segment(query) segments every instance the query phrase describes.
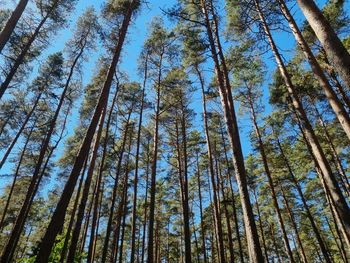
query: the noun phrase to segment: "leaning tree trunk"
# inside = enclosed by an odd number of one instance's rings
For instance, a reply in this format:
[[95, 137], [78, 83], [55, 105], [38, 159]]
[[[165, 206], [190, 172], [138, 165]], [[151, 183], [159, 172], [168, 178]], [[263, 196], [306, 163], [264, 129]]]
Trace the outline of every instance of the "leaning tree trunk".
[[119, 38], [115, 48], [113, 57], [102, 89], [91, 121], [78, 153], [75, 160], [73, 168], [67, 182], [66, 183], [63, 192], [51, 219], [46, 232], [39, 247], [39, 251], [36, 260], [38, 262], [47, 262], [56, 237], [63, 224], [67, 208], [75, 187], [76, 183], [92, 141], [97, 125], [103, 110], [106, 107], [113, 78], [120, 55], [124, 41], [131, 18], [136, 0], [133, 0], [130, 4], [121, 26]]
[[339, 38], [330, 24], [324, 16], [313, 0], [296, 0], [300, 8], [317, 37], [327, 54], [327, 56], [342, 79], [348, 88], [350, 88], [350, 55]]
[[[278, 0], [281, 10], [289, 24], [290, 27], [300, 48], [301, 48], [305, 56], [308, 60], [314, 75], [323, 89], [330, 105], [343, 128], [348, 138], [350, 139], [350, 119], [348, 114], [342, 104], [336, 93], [331, 86], [327, 78], [308, 45], [298, 27], [293, 17], [290, 13], [288, 8], [286, 5], [284, 0]], [[348, 73], [350, 73], [350, 69], [348, 69]]]
[[247, 240], [250, 261], [254, 263], [264, 261], [254, 217], [253, 211], [248, 191], [246, 172], [244, 162], [237, 121], [235, 113], [230, 84], [228, 78], [228, 71], [222, 72], [220, 65], [224, 63], [223, 57], [221, 63], [219, 61], [215, 41], [211, 27], [212, 24], [209, 17], [206, 2], [202, 0], [200, 0], [203, 14], [205, 17], [205, 23], [210, 45], [211, 52], [215, 67], [217, 81], [218, 81], [222, 107], [224, 112], [224, 117], [229, 139], [233, 152], [233, 164], [235, 171], [236, 179], [241, 200]]
[[[101, 116], [98, 130], [95, 138], [94, 145], [90, 162], [89, 167], [85, 181], [82, 195], [78, 209], [77, 218], [73, 232], [69, 249], [67, 260], [69, 262], [74, 262], [78, 241], [83, 220], [84, 216], [84, 213], [88, 199], [94, 172], [99, 147], [100, 143], [100, 139], [102, 134], [107, 107], [103, 111]], [[93, 203], [93, 196], [91, 201]]]
[[299, 116], [298, 116], [302, 122], [303, 128], [307, 140], [311, 148], [314, 157], [321, 170], [322, 179], [324, 182], [326, 187], [329, 191], [331, 198], [331, 205], [333, 205], [340, 219], [343, 223], [345, 232], [347, 236], [350, 236], [350, 209], [341, 191], [334, 175], [331, 169], [331, 167], [315, 134], [312, 126], [303, 108], [303, 106], [299, 99], [296, 91], [286, 67], [283, 62], [272, 36], [260, 7], [258, 0], [254, 0], [256, 9], [258, 13], [273, 53], [276, 59], [278, 67], [287, 87], [288, 92], [291, 99], [293, 108]]
[[17, 5], [15, 9], [12, 13], [6, 24], [3, 29], [0, 33], [0, 53], [1, 53], [6, 44], [9, 40], [11, 35], [15, 29], [16, 26], [25, 9], [27, 5], [29, 0], [20, 0]]

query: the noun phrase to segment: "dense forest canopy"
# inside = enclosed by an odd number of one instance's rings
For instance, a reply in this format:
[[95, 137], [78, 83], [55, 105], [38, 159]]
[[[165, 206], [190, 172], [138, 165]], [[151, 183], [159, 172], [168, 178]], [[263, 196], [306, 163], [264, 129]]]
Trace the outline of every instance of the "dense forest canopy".
[[169, 1], [117, 0], [0, 0], [0, 263], [92, 262], [147, 263], [174, 262], [198, 263], [271, 262], [333, 263], [350, 261], [350, 33], [349, 2], [342, 0], [173, 0]]

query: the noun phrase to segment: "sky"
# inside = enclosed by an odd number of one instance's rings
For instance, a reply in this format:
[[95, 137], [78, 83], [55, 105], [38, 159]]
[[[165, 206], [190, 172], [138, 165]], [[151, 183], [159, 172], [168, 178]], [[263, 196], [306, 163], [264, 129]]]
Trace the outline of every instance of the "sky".
[[[147, 37], [148, 26], [154, 17], [160, 17], [165, 21], [165, 25], [170, 27], [175, 25], [168, 21], [161, 9], [165, 9], [172, 6], [177, 1], [173, 0], [164, 1], [158, 0], [149, 0], [147, 4], [143, 6], [129, 29], [127, 40], [123, 48], [122, 63], [118, 66], [121, 70], [127, 73], [131, 81], [141, 81], [137, 74], [137, 61], [144, 42]], [[84, 11], [88, 7], [93, 6], [98, 11], [102, 5], [103, 0], [78, 0], [75, 10], [72, 10], [69, 20], [69, 26], [58, 33], [49, 47], [38, 60], [43, 63], [48, 55], [58, 51], [62, 51], [66, 42], [72, 35], [77, 19]], [[288, 60], [293, 54], [293, 48], [295, 44], [293, 36], [285, 32], [274, 32], [275, 39], [283, 54], [283, 57]], [[275, 66], [274, 60], [270, 52], [263, 57], [267, 67], [266, 81], [263, 88], [264, 92], [263, 102], [267, 114], [272, 110], [268, 103], [268, 84], [272, 77]], [[239, 116], [239, 125], [241, 129], [240, 133], [242, 142], [243, 151], [245, 155], [251, 152], [251, 147], [248, 135], [251, 126], [249, 121], [246, 117]], [[97, 52], [91, 54], [89, 61], [84, 66], [83, 85], [88, 84], [94, 73], [96, 66], [96, 62], [99, 56]], [[79, 121], [78, 109], [80, 101], [70, 117], [70, 121], [68, 127], [68, 135], [72, 134]], [[192, 106], [197, 114], [195, 122], [201, 122], [201, 107], [200, 96], [194, 94]], [[300, 26], [304, 19], [298, 8], [294, 5], [293, 10], [298, 23]], [[13, 7], [17, 1], [9, 0], [0, 0], [0, 7]], [[10, 172], [10, 167], [4, 167], [0, 174], [6, 174]], [[60, 155], [65, 147], [62, 143], [56, 156]], [[326, 1], [324, 0], [316, 1], [322, 7]], [[230, 43], [223, 42], [224, 48], [228, 47]], [[224, 11], [224, 4], [219, 8]], [[347, 10], [349, 10], [349, 3], [347, 2]], [[224, 0], [219, 0], [222, 4]]]

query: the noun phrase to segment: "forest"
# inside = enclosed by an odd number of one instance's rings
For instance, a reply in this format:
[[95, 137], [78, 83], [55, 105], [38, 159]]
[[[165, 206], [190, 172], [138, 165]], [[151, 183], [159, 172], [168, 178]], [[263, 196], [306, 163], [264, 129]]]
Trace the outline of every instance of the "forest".
[[78, 262], [119, 263], [274, 263], [329, 263], [350, 263], [350, 2], [342, 0], [21, 0], [0, 0], [0, 263], [74, 263]]

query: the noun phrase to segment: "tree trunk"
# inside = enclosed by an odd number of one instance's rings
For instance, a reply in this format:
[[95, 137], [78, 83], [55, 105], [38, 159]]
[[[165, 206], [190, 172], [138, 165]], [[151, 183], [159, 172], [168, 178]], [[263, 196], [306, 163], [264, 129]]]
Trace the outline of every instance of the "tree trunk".
[[210, 44], [210, 48], [215, 67], [216, 77], [219, 84], [219, 89], [226, 127], [228, 132], [230, 142], [233, 152], [233, 164], [235, 171], [236, 179], [241, 200], [246, 233], [250, 260], [252, 263], [263, 262], [263, 254], [260, 245], [259, 238], [255, 222], [247, 186], [246, 174], [244, 162], [237, 121], [235, 113], [231, 91], [231, 89], [228, 78], [228, 72], [226, 71], [222, 72], [220, 66], [221, 63], [225, 64], [223, 58], [220, 64], [219, 60], [217, 56], [217, 51], [207, 8], [205, 1], [201, 0], [202, 11], [205, 17], [205, 22]]
[[96, 196], [94, 197], [94, 201], [93, 214], [90, 235], [88, 253], [87, 259], [87, 263], [92, 263], [93, 261], [94, 255], [94, 251], [96, 244], [96, 238], [95, 233], [97, 224], [99, 207], [100, 197], [102, 194], [101, 188], [102, 184], [105, 161], [107, 153], [107, 148], [109, 133], [110, 125], [113, 112], [117, 97], [119, 92], [119, 88], [118, 87], [113, 98], [108, 117], [107, 119], [103, 149], [97, 180], [96, 191]]
[[349, 237], [350, 235], [350, 210], [335, 178], [328, 161], [314, 132], [311, 124], [308, 119], [301, 103], [298, 97], [294, 86], [289, 75], [276, 46], [261, 10], [259, 4], [258, 0], [254, 0], [256, 8], [258, 12], [267, 37], [270, 44], [278, 65], [278, 67], [287, 87], [288, 92], [292, 101], [292, 106], [299, 115], [302, 122], [306, 138], [311, 147], [312, 153], [316, 161], [322, 172], [322, 177], [331, 197], [331, 204], [334, 206], [339, 217], [343, 222], [345, 231]]
[[22, 150], [16, 169], [12, 184], [4, 207], [3, 212], [0, 223], [0, 230], [1, 232], [4, 226], [4, 222], [7, 212], [12, 196], [17, 180], [18, 176], [19, 176], [19, 172], [28, 144], [30, 140], [30, 138], [35, 126], [35, 123], [34, 123], [27, 137]]
[[[350, 119], [348, 114], [344, 108], [336, 93], [331, 86], [327, 78], [308, 45], [300, 31], [293, 17], [290, 13], [288, 8], [286, 5], [284, 0], [278, 0], [281, 10], [289, 24], [290, 27], [300, 48], [301, 48], [305, 56], [308, 60], [314, 75], [323, 89], [327, 98], [329, 103], [348, 137], [350, 140]], [[348, 69], [348, 74], [350, 74], [350, 70]]]
[[327, 54], [327, 56], [332, 64], [339, 74], [348, 88], [350, 88], [350, 55], [333, 29], [330, 24], [324, 16], [313, 0], [297, 0], [298, 5], [303, 13], [309, 24], [315, 33], [317, 37]]
[[107, 262], [106, 261], [110, 238], [110, 236], [112, 228], [112, 223], [114, 214], [115, 204], [117, 196], [120, 172], [121, 172], [123, 157], [127, 140], [127, 136], [129, 131], [129, 124], [132, 112], [132, 106], [128, 112], [128, 116], [125, 125], [122, 143], [120, 153], [117, 164], [116, 171], [116, 175], [114, 184], [112, 194], [111, 202], [109, 210], [109, 216], [106, 229], [106, 234], [103, 247], [101, 261], [103, 263]]
[[[189, 215], [188, 194], [187, 169], [186, 167], [187, 163], [186, 159], [187, 157], [186, 146], [185, 148], [186, 142], [183, 142], [182, 153], [181, 152], [180, 139], [178, 123], [178, 120], [176, 120], [176, 145], [178, 168], [179, 181], [181, 197], [182, 204], [183, 222], [184, 239], [185, 247], [185, 263], [191, 263], [191, 239], [190, 226]], [[183, 121], [181, 123], [182, 136], [182, 140], [185, 141], [186, 134]]]
[[0, 34], [0, 53], [1, 53], [6, 44], [9, 40], [11, 35], [15, 29], [16, 26], [26, 7], [28, 3], [28, 0], [20, 0], [17, 5], [15, 9], [12, 13], [6, 24]]
[[208, 163], [213, 193], [214, 216], [214, 220], [216, 232], [216, 236], [218, 243], [218, 252], [219, 258], [221, 263], [225, 263], [225, 258], [223, 238], [221, 221], [220, 212], [218, 206], [217, 187], [215, 181], [214, 162], [212, 152], [212, 148], [209, 130], [206, 101], [204, 86], [204, 82], [201, 73], [197, 67], [197, 73], [199, 77], [201, 83], [202, 99], [203, 115], [204, 129], [206, 138], [207, 152], [209, 163]]
[[308, 204], [305, 198], [300, 185], [296, 177], [295, 176], [291, 166], [290, 165], [286, 155], [285, 154], [279, 139], [276, 135], [276, 142], [285, 164], [289, 172], [290, 178], [294, 185], [300, 197], [304, 207], [307, 216], [310, 221], [313, 230], [315, 234], [317, 240], [322, 252], [324, 259], [327, 263], [332, 263], [332, 261], [329, 254], [324, 242], [321, 236], [321, 234], [317, 226]]
[[76, 196], [73, 207], [71, 215], [66, 233], [64, 242], [63, 247], [61, 253], [60, 259], [60, 263], [64, 263], [67, 255], [68, 245], [69, 241], [71, 238], [71, 230], [72, 230], [76, 212], [77, 210], [80, 198], [80, 195], [84, 179], [85, 172], [87, 167], [87, 161], [86, 159], [84, 166], [79, 183]]
[[64, 222], [65, 213], [75, 187], [76, 183], [92, 141], [101, 114], [107, 103], [110, 89], [117, 63], [118, 63], [121, 51], [127, 31], [133, 11], [133, 7], [136, 0], [133, 0], [130, 4], [128, 11], [124, 18], [120, 31], [120, 36], [115, 48], [115, 51], [99, 98], [90, 124], [75, 160], [73, 168], [64, 188], [63, 192], [55, 210], [44, 237], [40, 245], [36, 261], [38, 263], [42, 263], [47, 262], [57, 234], [58, 234], [59, 230]]
[[34, 103], [33, 106], [30, 111], [27, 115], [19, 130], [17, 132], [11, 143], [7, 149], [4, 155], [1, 160], [0, 165], [0, 171], [1, 169], [5, 163], [8, 157], [16, 143], [26, 126], [37, 107], [39, 102], [42, 95], [42, 93], [39, 93], [39, 94], [36, 98]]
[[[71, 242], [67, 259], [68, 262], [74, 262], [75, 255], [81, 228], [84, 216], [84, 213], [88, 199], [94, 172], [99, 147], [100, 143], [100, 139], [102, 134], [107, 107], [103, 111], [101, 117], [98, 130], [96, 136], [93, 149], [89, 167], [85, 181], [82, 195], [78, 210], [77, 218], [73, 232]], [[92, 203], [94, 199], [92, 196]], [[95, 190], [98, 191], [98, 189]]]
[[159, 67], [157, 84], [156, 91], [156, 110], [154, 118], [154, 123], [153, 146], [153, 152], [151, 168], [150, 202], [149, 211], [148, 239], [147, 254], [147, 263], [154, 263], [154, 251], [153, 247], [154, 231], [155, 206], [156, 182], [157, 169], [158, 149], [158, 141], [160, 109], [160, 91], [162, 68], [162, 62], [163, 56], [161, 55], [159, 63]]
[[286, 210], [287, 208], [288, 215], [290, 219], [297, 239], [298, 245], [299, 245], [302, 257], [302, 262], [306, 263], [308, 262], [303, 245], [300, 237], [297, 225], [295, 221], [295, 218], [291, 208], [289, 205], [288, 200], [286, 196], [285, 191], [283, 185], [281, 185], [281, 190], [282, 196], [285, 204]]
[[278, 202], [278, 198], [275, 189], [274, 183], [268, 162], [264, 144], [262, 140], [260, 129], [257, 123], [256, 113], [252, 99], [252, 95], [251, 92], [250, 87], [247, 87], [248, 91], [248, 101], [250, 109], [251, 114], [251, 118], [258, 142], [258, 147], [263, 163], [265, 173], [267, 177], [270, 189], [274, 207], [277, 215], [279, 224], [281, 229], [285, 248], [290, 262], [295, 262], [293, 257], [293, 253], [289, 243], [288, 237], [283, 220], [280, 208]]
[[134, 179], [133, 200], [132, 217], [131, 242], [130, 263], [134, 263], [136, 251], [135, 250], [136, 225], [137, 196], [138, 180], [139, 161], [140, 147], [141, 134], [142, 126], [142, 122], [144, 106], [144, 101], [146, 85], [148, 74], [148, 55], [146, 55], [146, 59], [144, 67], [145, 67], [144, 72], [143, 91], [142, 89], [141, 101], [139, 117], [138, 129], [136, 147], [135, 170]]
[[196, 158], [197, 172], [196, 171], [197, 177], [198, 193], [199, 199], [200, 217], [201, 232], [202, 246], [202, 251], [204, 258], [204, 263], [208, 263], [206, 247], [206, 237], [205, 224], [203, 216], [203, 206], [202, 197], [201, 184], [200, 173], [201, 175], [199, 164], [199, 157], [197, 152]]

